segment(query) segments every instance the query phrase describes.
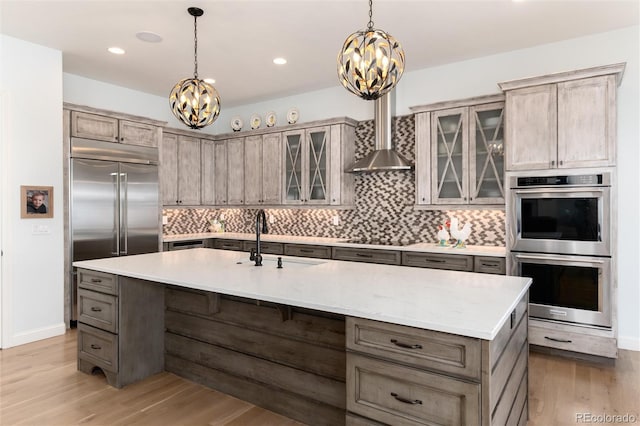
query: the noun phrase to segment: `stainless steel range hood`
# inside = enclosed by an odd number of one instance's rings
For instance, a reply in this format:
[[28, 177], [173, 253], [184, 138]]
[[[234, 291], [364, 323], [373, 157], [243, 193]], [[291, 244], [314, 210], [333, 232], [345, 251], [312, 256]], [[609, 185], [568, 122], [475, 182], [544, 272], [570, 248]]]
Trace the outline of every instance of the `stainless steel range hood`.
[[414, 166], [411, 162], [398, 153], [393, 148], [392, 134], [391, 113], [390, 95], [389, 93], [375, 100], [374, 126], [375, 130], [375, 150], [346, 169], [346, 172], [359, 173], [386, 171], [411, 170]]

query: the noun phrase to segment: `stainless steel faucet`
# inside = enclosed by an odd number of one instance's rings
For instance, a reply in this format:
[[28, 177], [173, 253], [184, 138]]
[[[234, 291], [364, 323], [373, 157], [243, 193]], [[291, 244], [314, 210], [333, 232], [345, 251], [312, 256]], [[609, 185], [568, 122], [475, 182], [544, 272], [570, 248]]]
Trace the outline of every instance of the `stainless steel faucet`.
[[[262, 258], [261, 251], [260, 238], [261, 232], [266, 234], [268, 231], [266, 216], [264, 209], [260, 209], [256, 215], [255, 229], [256, 233], [256, 244], [255, 253], [252, 253], [250, 260], [255, 260], [255, 266], [262, 266]], [[260, 225], [262, 221], [262, 230]]]

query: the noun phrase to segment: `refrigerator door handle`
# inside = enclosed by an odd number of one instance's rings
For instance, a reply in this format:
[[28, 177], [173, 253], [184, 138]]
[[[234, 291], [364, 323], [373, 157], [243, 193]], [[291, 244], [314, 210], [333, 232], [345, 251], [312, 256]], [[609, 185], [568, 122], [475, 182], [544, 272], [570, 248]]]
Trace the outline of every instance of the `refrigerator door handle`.
[[[119, 227], [118, 215], [113, 215], [113, 226], [112, 247], [111, 256], [118, 256], [120, 252]], [[116, 171], [116, 173], [111, 173], [113, 184], [113, 194], [115, 195], [119, 194], [119, 175]], [[117, 196], [114, 196], [113, 199], [114, 207], [114, 211], [118, 212], [119, 206], [119, 200]]]
[[120, 245], [120, 255], [128, 255], [128, 210], [127, 206], [128, 202], [128, 173], [120, 173]]

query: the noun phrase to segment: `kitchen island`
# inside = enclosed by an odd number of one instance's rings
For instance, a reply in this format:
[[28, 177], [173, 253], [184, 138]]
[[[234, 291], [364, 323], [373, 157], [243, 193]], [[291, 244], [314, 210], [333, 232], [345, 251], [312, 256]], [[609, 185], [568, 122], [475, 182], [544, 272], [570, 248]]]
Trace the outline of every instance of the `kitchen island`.
[[309, 424], [422, 424], [426, 422], [454, 424], [516, 424], [527, 423], [527, 307], [529, 279], [523, 278], [329, 260], [282, 257], [282, 268], [278, 268], [277, 256], [265, 255], [262, 268], [254, 266], [245, 253], [206, 249], [196, 249], [76, 262], [80, 274], [79, 369], [87, 373], [100, 367], [112, 385], [120, 387], [165, 369]]

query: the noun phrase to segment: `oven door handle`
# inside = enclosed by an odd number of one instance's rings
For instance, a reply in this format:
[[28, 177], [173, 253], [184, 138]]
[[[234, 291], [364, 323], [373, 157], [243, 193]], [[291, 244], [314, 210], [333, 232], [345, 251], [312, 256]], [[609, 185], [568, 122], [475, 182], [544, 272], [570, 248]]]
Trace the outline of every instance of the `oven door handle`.
[[573, 255], [555, 254], [517, 253], [513, 252], [512, 254], [517, 261], [521, 262], [531, 260], [545, 261], [547, 264], [549, 260], [555, 263], [559, 262], [563, 265], [572, 266], [591, 266], [600, 268], [604, 266], [610, 259], [606, 257], [602, 258], [594, 257], [582, 257]]

